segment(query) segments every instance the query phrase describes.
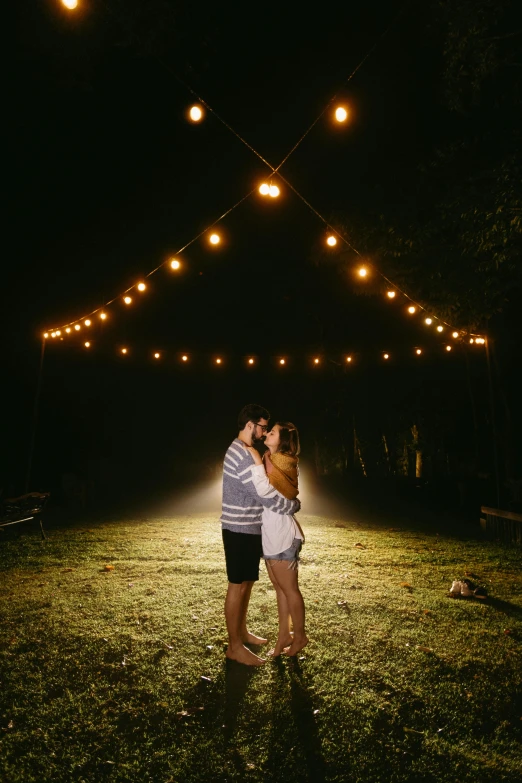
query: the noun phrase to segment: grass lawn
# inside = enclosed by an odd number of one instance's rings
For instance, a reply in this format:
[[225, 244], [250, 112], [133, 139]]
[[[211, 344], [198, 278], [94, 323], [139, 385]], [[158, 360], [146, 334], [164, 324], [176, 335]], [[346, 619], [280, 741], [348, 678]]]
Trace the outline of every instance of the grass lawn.
[[[223, 603], [226, 586], [220, 528], [215, 515], [197, 514], [169, 518], [115, 519], [50, 528], [45, 543], [33, 529], [11, 529], [0, 534], [1, 569], [0, 676], [0, 778], [7, 783], [109, 781], [189, 783], [193, 781], [302, 781], [495, 783], [521, 780], [522, 589], [520, 551], [503, 545], [418, 531], [355, 523], [352, 519], [299, 515], [307, 536], [300, 574], [311, 643], [297, 662], [286, 658], [255, 670], [225, 661]], [[252, 594], [250, 628], [276, 638], [275, 594], [264, 571]], [[453, 600], [446, 596], [452, 581], [467, 573], [489, 589], [489, 600]]]

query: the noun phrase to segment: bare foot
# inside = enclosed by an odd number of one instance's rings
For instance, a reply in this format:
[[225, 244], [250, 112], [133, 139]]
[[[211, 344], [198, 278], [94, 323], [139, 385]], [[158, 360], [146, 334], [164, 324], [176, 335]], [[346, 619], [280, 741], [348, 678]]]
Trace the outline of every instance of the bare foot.
[[287, 636], [282, 639], [278, 639], [276, 644], [274, 648], [268, 652], [268, 656], [273, 658], [278, 656], [282, 653], [285, 648], [290, 647], [293, 643], [293, 632], [289, 632]]
[[226, 657], [239, 663], [251, 666], [258, 666], [263, 665], [266, 661], [262, 658], [256, 655], [243, 645], [239, 645], [233, 648], [229, 645], [226, 651]]
[[284, 653], [290, 656], [294, 656], [307, 645], [309, 640], [306, 636], [302, 636], [304, 637], [295, 638], [290, 646], [284, 649]]
[[259, 646], [263, 645], [267, 643], [267, 638], [259, 637], [247, 631], [245, 636], [243, 636], [242, 640], [244, 644], [259, 645]]

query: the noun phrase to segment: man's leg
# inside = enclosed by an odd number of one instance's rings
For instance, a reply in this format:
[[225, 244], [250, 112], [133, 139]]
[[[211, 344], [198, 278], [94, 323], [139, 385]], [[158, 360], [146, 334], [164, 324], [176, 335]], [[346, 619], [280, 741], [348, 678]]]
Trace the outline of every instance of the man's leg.
[[229, 640], [228, 648], [226, 654], [228, 658], [247, 665], [261, 665], [266, 662], [243, 645], [242, 626], [246, 625], [245, 618], [253, 582], [246, 582], [235, 584], [229, 582], [225, 603], [225, 615]]
[[248, 607], [251, 593], [254, 581], [242, 582], [242, 605], [240, 621], [240, 636], [243, 643], [258, 645], [263, 645], [267, 643], [267, 639], [251, 633], [247, 630], [247, 622], [246, 622]]

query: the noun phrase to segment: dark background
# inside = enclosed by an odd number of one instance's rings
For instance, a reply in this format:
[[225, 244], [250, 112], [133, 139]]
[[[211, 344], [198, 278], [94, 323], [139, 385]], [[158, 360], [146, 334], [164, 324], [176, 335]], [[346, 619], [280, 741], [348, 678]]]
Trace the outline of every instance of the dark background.
[[[24, 491], [42, 332], [86, 315], [144, 277], [267, 177], [265, 165], [209, 112], [199, 126], [186, 122], [185, 113], [194, 100], [184, 81], [273, 165], [277, 165], [336, 92], [353, 112], [348, 125], [335, 126], [326, 112], [281, 171], [328, 221], [360, 218], [367, 223], [414, 189], [415, 175], [437, 148], [476, 134], [476, 114], [454, 112], [443, 96], [444, 28], [435, 12], [441, 4], [379, 2], [258, 7], [162, 2], [81, 2], [77, 12], [68, 12], [55, 0], [18, 4], [11, 81], [9, 166], [11, 209], [4, 254], [1, 310], [6, 347], [3, 360], [5, 398], [0, 483], [7, 495]], [[423, 487], [427, 501], [474, 510], [481, 503], [517, 505], [511, 481], [521, 479], [516, 368], [521, 336], [515, 292], [506, 300], [502, 315], [484, 325], [494, 329], [497, 361], [491, 398], [485, 351], [460, 344], [446, 355], [444, 339], [404, 315], [405, 300], [387, 301], [379, 276], [360, 284], [352, 275], [359, 258], [347, 249], [324, 253], [325, 225], [282, 182], [280, 199], [262, 199], [256, 192], [218, 226], [225, 242], [215, 250], [199, 239], [180, 256], [184, 268], [177, 275], [163, 267], [147, 281], [148, 289], [128, 310], [117, 301], [107, 309], [110, 320], [91, 329], [89, 352], [80, 338], [49, 342], [46, 348], [30, 489], [51, 490], [56, 503], [70, 503], [63, 476], [85, 487], [88, 506], [137, 494], [147, 498], [216, 473], [224, 450], [236, 431], [236, 413], [247, 401], [266, 405], [274, 418], [293, 419], [302, 434], [303, 459], [317, 474], [337, 477], [343, 487], [366, 481], [354, 446], [360, 445], [369, 483]], [[423, 481], [415, 481], [415, 450], [424, 453]], [[482, 111], [484, 138], [498, 121]], [[376, 47], [350, 82], [345, 80], [375, 43]], [[499, 446], [502, 428], [513, 434], [504, 451]], [[248, 353], [259, 358], [254, 369], [244, 365]], [[178, 363], [181, 351], [191, 355], [187, 367]], [[516, 123], [516, 106], [501, 121]], [[355, 357], [348, 369], [342, 362], [347, 352]], [[218, 353], [225, 360], [219, 369], [211, 362]], [[122, 344], [130, 347], [127, 358], [117, 355]], [[390, 450], [390, 462], [384, 457], [383, 434]], [[283, 370], [276, 362], [281, 354], [289, 361]], [[151, 358], [154, 350], [163, 351], [160, 363]], [[388, 365], [381, 360], [383, 350], [392, 354]], [[358, 247], [357, 230], [349, 238]]]

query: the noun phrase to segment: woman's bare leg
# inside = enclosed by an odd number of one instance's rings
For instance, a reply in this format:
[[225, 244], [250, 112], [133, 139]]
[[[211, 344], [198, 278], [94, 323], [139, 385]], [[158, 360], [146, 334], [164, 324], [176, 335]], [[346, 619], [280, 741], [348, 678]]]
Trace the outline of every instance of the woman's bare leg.
[[292, 621], [294, 632], [294, 637], [292, 643], [283, 651], [290, 655], [294, 655], [306, 646], [308, 639], [305, 632], [305, 608], [303, 598], [298, 585], [298, 573], [297, 568], [289, 568], [289, 561], [283, 560], [279, 561], [271, 560], [270, 565], [273, 575], [284, 595], [286, 600]]
[[284, 648], [292, 644], [293, 638], [290, 629], [290, 613], [286, 597], [277, 580], [274, 574], [272, 566], [273, 561], [265, 560], [267, 571], [276, 592], [279, 625], [278, 638], [275, 647], [268, 654], [274, 657], [280, 655]]

